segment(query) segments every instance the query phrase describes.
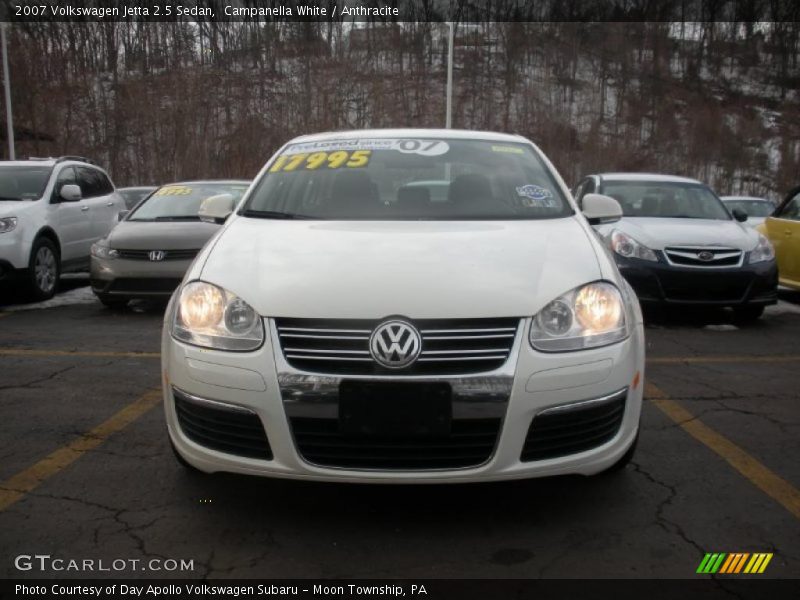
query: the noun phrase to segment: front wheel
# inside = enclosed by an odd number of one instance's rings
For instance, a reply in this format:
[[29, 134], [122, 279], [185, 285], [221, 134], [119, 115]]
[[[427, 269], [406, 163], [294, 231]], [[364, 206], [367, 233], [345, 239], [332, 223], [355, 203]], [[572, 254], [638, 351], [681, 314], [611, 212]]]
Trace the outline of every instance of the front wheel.
[[55, 294], [60, 275], [60, 262], [57, 248], [54, 242], [47, 238], [39, 238], [34, 242], [31, 252], [28, 271], [28, 288], [31, 299], [35, 301], [42, 301], [52, 298]]

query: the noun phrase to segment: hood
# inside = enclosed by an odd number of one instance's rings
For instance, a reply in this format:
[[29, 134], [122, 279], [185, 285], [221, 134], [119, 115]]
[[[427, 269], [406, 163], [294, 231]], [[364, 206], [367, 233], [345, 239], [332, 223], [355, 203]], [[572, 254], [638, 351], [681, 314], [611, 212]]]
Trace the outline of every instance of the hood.
[[304, 221], [265, 220], [240, 217], [229, 223], [209, 252], [198, 278], [214, 283], [242, 297], [264, 316], [322, 318], [381, 318], [395, 314], [413, 318], [470, 318], [532, 315], [557, 296], [577, 286], [600, 278], [600, 268], [589, 234], [574, 217], [553, 220], [498, 222], [391, 221], [378, 222]]
[[34, 206], [36, 201], [28, 200], [4, 200], [0, 202], [0, 218], [7, 217], [17, 217]]
[[753, 250], [757, 242], [757, 234], [750, 228], [745, 226], [737, 221], [677, 218], [635, 217], [626, 217], [617, 223], [609, 226], [607, 230], [618, 229], [633, 236], [636, 240], [655, 250], [661, 250], [669, 246], [720, 246], [736, 248], [745, 251]]
[[182, 222], [178, 221], [148, 222], [122, 221], [113, 228], [106, 239], [109, 246], [118, 249], [146, 250], [199, 249], [219, 230], [219, 225], [198, 221]]

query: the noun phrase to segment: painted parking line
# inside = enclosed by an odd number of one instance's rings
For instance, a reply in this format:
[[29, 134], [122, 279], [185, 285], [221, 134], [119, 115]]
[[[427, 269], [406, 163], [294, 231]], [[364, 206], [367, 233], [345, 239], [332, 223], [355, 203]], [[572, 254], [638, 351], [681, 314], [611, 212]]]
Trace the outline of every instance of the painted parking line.
[[659, 388], [648, 382], [645, 387], [645, 397], [690, 435], [716, 453], [726, 461], [737, 471], [763, 492], [780, 504], [800, 520], [800, 491], [757, 460], [740, 447], [702, 422], [677, 402], [671, 399]]
[[0, 348], [0, 356], [37, 357], [54, 357], [59, 356], [82, 357], [109, 357], [132, 358], [160, 358], [160, 353], [156, 352], [125, 352], [103, 351], [81, 351], [59, 350], [36, 350], [28, 349]]
[[159, 403], [161, 399], [161, 391], [156, 389], [149, 391], [99, 425], [68, 444], [56, 450], [32, 466], [0, 483], [0, 512], [11, 506], [51, 477], [57, 474], [88, 452], [103, 444], [110, 436], [131, 424]]

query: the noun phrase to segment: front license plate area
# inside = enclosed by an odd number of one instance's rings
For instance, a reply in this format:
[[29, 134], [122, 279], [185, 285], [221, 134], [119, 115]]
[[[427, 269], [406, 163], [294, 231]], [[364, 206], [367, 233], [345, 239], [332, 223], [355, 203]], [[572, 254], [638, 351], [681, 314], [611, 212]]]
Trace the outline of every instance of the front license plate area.
[[342, 381], [339, 387], [339, 429], [342, 434], [360, 436], [403, 437], [441, 437], [449, 434], [452, 418], [451, 385], [443, 382], [378, 382]]

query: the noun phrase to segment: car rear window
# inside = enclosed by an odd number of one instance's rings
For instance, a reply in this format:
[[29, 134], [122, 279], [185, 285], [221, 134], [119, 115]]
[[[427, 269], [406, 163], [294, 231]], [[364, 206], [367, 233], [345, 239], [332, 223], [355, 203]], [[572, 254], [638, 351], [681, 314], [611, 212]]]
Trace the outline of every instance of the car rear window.
[[569, 215], [573, 212], [551, 172], [529, 144], [456, 139], [412, 138], [365, 138], [361, 139], [337, 139], [289, 145], [276, 157], [241, 211], [244, 216], [273, 218], [282, 215], [338, 220], [451, 220], [472, 219], [487, 220], [556, 218]]
[[748, 216], [757, 217], [765, 217], [770, 215], [775, 210], [775, 206], [770, 202], [754, 200], [745, 200], [726, 200], [725, 205], [731, 210], [738, 209], [744, 211]]
[[127, 220], [134, 221], [173, 220], [199, 220], [198, 213], [203, 201], [210, 197], [221, 194], [231, 194], [237, 202], [241, 198], [249, 185], [245, 183], [177, 183], [163, 186], [159, 188], [133, 211]]

